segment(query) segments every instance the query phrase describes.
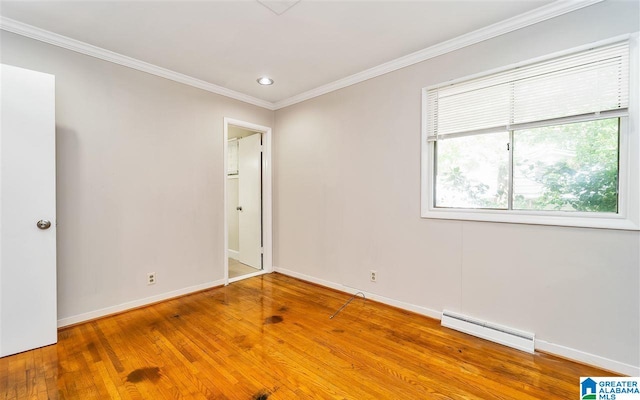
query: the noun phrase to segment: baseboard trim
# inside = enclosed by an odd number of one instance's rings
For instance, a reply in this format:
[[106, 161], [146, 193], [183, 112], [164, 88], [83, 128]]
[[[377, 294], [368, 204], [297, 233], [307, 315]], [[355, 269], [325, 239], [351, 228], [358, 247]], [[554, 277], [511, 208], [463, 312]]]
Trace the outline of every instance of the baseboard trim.
[[640, 376], [640, 367], [638, 367], [582, 351], [542, 340], [535, 338], [535, 346], [536, 350], [543, 352], [573, 361], [601, 368], [610, 371], [630, 376]]
[[224, 279], [213, 281], [176, 290], [124, 303], [73, 316], [60, 319], [57, 322], [58, 328], [65, 327], [116, 314], [157, 303], [200, 291], [224, 285]]
[[[571, 348], [535, 338], [535, 350], [543, 352], [573, 361], [607, 370], [613, 372], [630, 376], [640, 376], [640, 367], [635, 366]], [[389, 305], [440, 320], [442, 319], [442, 312], [437, 311], [373, 294], [364, 291], [360, 289], [355, 288], [325, 280], [283, 268], [274, 266], [273, 271], [282, 274], [340, 291], [351, 293], [358, 291], [365, 293], [366, 298], [371, 299]]]
[[442, 313], [434, 310], [393, 299], [368, 292], [361, 289], [324, 280], [283, 268], [273, 266], [273, 271], [278, 273], [326, 287], [351, 294], [357, 292], [361, 292], [365, 294], [366, 298], [388, 305], [439, 320], [441, 319]]
[[235, 251], [235, 250], [228, 249], [228, 257], [232, 259], [237, 260], [239, 259], [239, 251]]

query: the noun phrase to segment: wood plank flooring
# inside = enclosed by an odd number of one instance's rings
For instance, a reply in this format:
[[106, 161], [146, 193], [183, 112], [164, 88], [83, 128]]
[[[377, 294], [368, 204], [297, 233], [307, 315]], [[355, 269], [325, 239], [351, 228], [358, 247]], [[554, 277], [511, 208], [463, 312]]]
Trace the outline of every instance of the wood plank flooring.
[[333, 319], [328, 319], [350, 296], [278, 274], [268, 274], [137, 310], [61, 330], [58, 344], [0, 359], [0, 399], [377, 399], [578, 399], [580, 376], [607, 376], [611, 373], [543, 354], [527, 354], [441, 327], [438, 321], [358, 298]]

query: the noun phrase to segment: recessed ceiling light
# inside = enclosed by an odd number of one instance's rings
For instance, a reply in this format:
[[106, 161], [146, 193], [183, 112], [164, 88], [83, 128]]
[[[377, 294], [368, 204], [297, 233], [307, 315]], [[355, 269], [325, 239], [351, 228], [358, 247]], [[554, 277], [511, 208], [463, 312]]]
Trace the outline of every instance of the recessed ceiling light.
[[264, 76], [259, 78], [258, 77], [257, 82], [261, 85], [272, 85], [274, 82], [274, 80], [268, 77]]

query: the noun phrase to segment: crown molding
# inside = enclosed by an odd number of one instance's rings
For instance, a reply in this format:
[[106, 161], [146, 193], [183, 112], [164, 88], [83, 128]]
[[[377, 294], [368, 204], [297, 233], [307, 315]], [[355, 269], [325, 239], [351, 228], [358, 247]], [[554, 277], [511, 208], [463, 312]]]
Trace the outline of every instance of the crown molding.
[[0, 29], [34, 39], [73, 51], [110, 62], [171, 80], [217, 94], [268, 109], [274, 110], [274, 103], [260, 99], [238, 92], [183, 74], [164, 68], [130, 57], [83, 42], [4, 17], [0, 17]]
[[376, 77], [462, 48], [523, 28], [603, 1], [605, 0], [580, 0], [574, 1], [558, 0], [550, 4], [471, 32], [382, 64], [322, 86], [280, 101], [275, 103], [276, 110], [356, 84]]
[[558, 0], [550, 4], [457, 37], [377, 66], [277, 102], [271, 102], [257, 98], [170, 70], [64, 36], [4, 17], [0, 17], [0, 29], [74, 51], [80, 53], [178, 82], [271, 110], [278, 110], [364, 81], [486, 40], [604, 1], [604, 0]]

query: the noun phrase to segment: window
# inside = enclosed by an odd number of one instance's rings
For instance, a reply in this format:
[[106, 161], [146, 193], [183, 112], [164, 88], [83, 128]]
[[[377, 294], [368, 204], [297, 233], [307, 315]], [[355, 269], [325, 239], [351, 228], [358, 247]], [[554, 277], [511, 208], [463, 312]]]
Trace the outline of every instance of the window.
[[422, 217], [628, 229], [638, 229], [638, 175], [637, 160], [639, 155], [637, 133], [628, 129], [630, 116], [630, 82], [629, 65], [630, 40], [598, 46], [545, 60], [511, 67], [498, 72], [424, 89]]

